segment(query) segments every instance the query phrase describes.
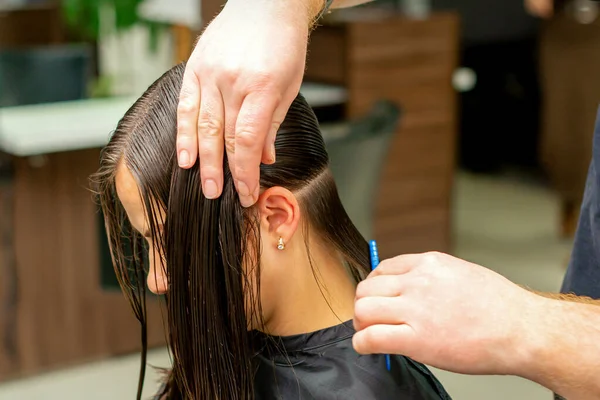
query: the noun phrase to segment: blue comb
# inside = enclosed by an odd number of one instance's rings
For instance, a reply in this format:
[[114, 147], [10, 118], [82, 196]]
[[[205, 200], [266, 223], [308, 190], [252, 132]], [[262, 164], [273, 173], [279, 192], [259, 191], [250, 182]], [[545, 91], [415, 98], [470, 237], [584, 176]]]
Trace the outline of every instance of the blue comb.
[[[373, 240], [369, 242], [371, 263], [371, 269], [374, 270], [376, 269], [380, 262], [377, 247], [376, 241]], [[389, 354], [385, 356], [387, 369], [389, 371], [391, 371], [391, 361], [390, 356]]]

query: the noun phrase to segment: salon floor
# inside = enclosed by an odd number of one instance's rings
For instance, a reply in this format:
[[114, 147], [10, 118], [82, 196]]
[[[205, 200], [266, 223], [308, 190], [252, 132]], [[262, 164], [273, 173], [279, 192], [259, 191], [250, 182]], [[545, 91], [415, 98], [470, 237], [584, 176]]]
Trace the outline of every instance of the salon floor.
[[[552, 291], [558, 290], [569, 254], [571, 243], [558, 239], [556, 232], [558, 212], [558, 202], [551, 192], [536, 182], [512, 175], [497, 177], [486, 177], [460, 173], [457, 177], [455, 195], [455, 216], [454, 220], [455, 254], [468, 260], [482, 264], [499, 272], [516, 282], [541, 290]], [[137, 354], [105, 361], [0, 385], [0, 400], [130, 400], [135, 398], [139, 360]], [[435, 371], [454, 399], [461, 400], [551, 400], [550, 392], [534, 384], [521, 379], [509, 377], [472, 377]], [[164, 348], [150, 352], [149, 363], [155, 366], [167, 366], [170, 361]], [[144, 398], [148, 399], [157, 387], [157, 375], [148, 376]]]

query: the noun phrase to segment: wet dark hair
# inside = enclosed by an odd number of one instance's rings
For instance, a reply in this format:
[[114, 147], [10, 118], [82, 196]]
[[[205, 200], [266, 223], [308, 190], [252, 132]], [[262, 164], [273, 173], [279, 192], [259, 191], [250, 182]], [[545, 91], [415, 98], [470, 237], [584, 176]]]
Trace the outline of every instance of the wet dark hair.
[[[202, 194], [198, 166], [187, 170], [178, 168], [176, 157], [176, 111], [185, 64], [179, 64], [157, 80], [126, 113], [102, 153], [99, 170], [91, 178], [103, 213], [115, 270], [121, 286], [142, 326], [144, 338], [146, 327], [145, 250], [142, 235], [133, 229], [116, 194], [115, 177], [118, 166], [124, 162], [135, 179], [148, 216], [153, 243], [164, 255], [169, 289], [166, 295], [168, 341], [173, 357], [173, 368], [162, 396], [166, 399], [212, 399], [229, 400], [254, 398], [253, 384], [254, 372], [249, 327], [253, 321], [262, 322], [259, 297], [252, 292], [260, 293], [260, 248], [249, 243], [259, 243], [258, 221], [252, 209], [244, 209], [240, 204], [226, 159], [224, 163], [224, 188], [222, 196], [215, 200], [208, 200]], [[300, 94], [294, 101], [278, 132], [275, 144], [277, 159], [274, 165], [261, 165], [260, 184], [262, 188], [283, 187], [294, 193], [302, 210], [306, 245], [316, 239], [338, 254], [353, 280], [359, 282], [369, 271], [368, 244], [351, 222], [342, 205], [328, 165], [329, 159], [316, 117], [304, 98]], [[143, 384], [146, 344], [144, 339], [142, 365], [138, 398]], [[157, 213], [158, 206], [167, 212], [163, 222]], [[308, 236], [308, 226], [318, 238]], [[243, 262], [252, 264], [250, 268], [243, 269]], [[246, 304], [251, 304], [249, 315]]]

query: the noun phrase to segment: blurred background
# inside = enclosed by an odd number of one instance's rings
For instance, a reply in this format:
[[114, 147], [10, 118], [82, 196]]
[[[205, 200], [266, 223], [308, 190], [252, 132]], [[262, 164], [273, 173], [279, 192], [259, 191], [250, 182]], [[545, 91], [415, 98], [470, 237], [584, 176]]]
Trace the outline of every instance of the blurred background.
[[[568, 260], [591, 152], [593, 130], [600, 91], [600, 22], [596, 3], [586, 0], [554, 1], [555, 13], [547, 19], [529, 15], [522, 0], [379, 0], [361, 7], [328, 14], [312, 36], [303, 91], [321, 121], [326, 141], [342, 132], [351, 136], [358, 121], [368, 116], [377, 100], [393, 100], [402, 110], [398, 128], [391, 134], [368, 132], [384, 151], [361, 155], [369, 161], [350, 176], [336, 176], [344, 202], [364, 233], [377, 239], [383, 256], [432, 250], [447, 252], [494, 269], [518, 283], [543, 291], [558, 291]], [[188, 58], [197, 35], [220, 8], [224, 0], [0, 0], [0, 399], [131, 399], [135, 396], [139, 367], [140, 329], [114, 278], [100, 215], [89, 192], [87, 178], [98, 166], [99, 152], [122, 115], [145, 88], [171, 66]], [[470, 377], [435, 371], [455, 399], [551, 399], [550, 391], [515, 377]], [[152, 300], [149, 307], [150, 366], [169, 367], [169, 357], [164, 345], [160, 308]], [[331, 140], [332, 163], [339, 167], [360, 158], [362, 149]], [[157, 388], [159, 375], [149, 367], [145, 392], [147, 399]], [[362, 190], [375, 181], [375, 191]]]

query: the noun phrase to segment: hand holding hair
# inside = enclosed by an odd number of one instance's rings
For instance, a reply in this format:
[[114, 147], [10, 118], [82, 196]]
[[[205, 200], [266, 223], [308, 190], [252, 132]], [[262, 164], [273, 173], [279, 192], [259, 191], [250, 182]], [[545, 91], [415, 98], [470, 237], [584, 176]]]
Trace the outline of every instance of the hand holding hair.
[[589, 299], [548, 294], [539, 295], [523, 288], [487, 268], [444, 254], [434, 253], [404, 255], [384, 261], [357, 287], [354, 324], [357, 331], [352, 342], [357, 352], [364, 354], [377, 353], [404, 355], [426, 364], [457, 373], [517, 375], [536, 382], [569, 399], [585, 399], [600, 398], [600, 382], [597, 378], [600, 371], [600, 307]]
[[310, 28], [327, 7], [335, 8], [353, 6], [370, 0], [229, 0], [221, 12], [209, 25], [199, 39], [186, 67], [178, 110], [177, 152], [179, 164], [182, 168], [190, 168], [199, 160], [203, 192], [206, 197], [212, 199], [220, 196], [223, 188], [223, 158], [225, 149], [242, 205], [247, 208], [257, 201], [259, 189], [259, 168], [261, 163], [272, 164], [275, 160], [275, 135], [300, 87], [303, 76]]
[[213, 199], [221, 195], [223, 184], [223, 152], [225, 147], [242, 205], [251, 207], [258, 199], [260, 163], [270, 164], [275, 161], [274, 146], [275, 135], [300, 87], [304, 70], [310, 22], [323, 4], [323, 0], [298, 1], [244, 0], [229, 0], [221, 12], [209, 25], [201, 36], [187, 64], [178, 109], [178, 134], [177, 145], [179, 165], [184, 168], [193, 167], [199, 155], [203, 190], [206, 197]]

